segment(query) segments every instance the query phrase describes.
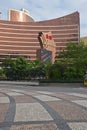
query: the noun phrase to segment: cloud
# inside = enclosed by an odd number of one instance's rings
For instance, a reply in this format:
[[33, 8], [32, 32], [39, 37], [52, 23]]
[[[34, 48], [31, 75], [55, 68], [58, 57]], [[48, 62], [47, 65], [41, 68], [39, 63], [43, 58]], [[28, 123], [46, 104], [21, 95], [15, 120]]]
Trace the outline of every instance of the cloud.
[[36, 20], [45, 20], [54, 18], [63, 16], [67, 14], [68, 13], [69, 13], [67, 9], [63, 8], [65, 9], [62, 8], [62, 4], [61, 0], [52, 0], [54, 1], [46, 0], [38, 0], [38, 2], [34, 0], [29, 0], [31, 1], [31, 5], [29, 5], [29, 8], [32, 14], [32, 15], [35, 19]]
[[78, 0], [80, 1], [72, 0], [66, 0], [68, 1], [64, 0], [65, 1], [67, 1], [65, 3], [71, 7], [74, 8], [79, 8], [84, 5], [85, 5], [86, 2], [87, 4], [87, 0]]

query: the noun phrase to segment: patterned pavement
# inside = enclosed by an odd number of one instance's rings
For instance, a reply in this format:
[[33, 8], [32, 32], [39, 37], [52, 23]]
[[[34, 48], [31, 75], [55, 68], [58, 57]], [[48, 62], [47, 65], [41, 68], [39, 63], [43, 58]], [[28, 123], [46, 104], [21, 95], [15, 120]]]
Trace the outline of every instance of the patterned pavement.
[[76, 93], [64, 92], [55, 92], [41, 91], [27, 90], [9, 89], [4, 88], [0, 89], [0, 130], [87, 130], [87, 95], [85, 94]]

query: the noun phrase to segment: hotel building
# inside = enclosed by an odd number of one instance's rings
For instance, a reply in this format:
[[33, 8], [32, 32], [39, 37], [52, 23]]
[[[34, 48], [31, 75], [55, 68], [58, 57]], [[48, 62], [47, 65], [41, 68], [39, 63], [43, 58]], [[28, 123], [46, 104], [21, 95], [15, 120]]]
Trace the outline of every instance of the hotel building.
[[8, 21], [4, 20], [0, 20], [0, 57], [3, 58], [7, 56], [13, 57], [20, 56], [24, 56], [28, 58], [28, 60], [35, 60], [37, 57], [37, 50], [40, 49], [40, 44], [38, 38], [39, 33], [42, 32], [46, 33], [51, 32], [56, 46], [56, 50], [55, 55], [58, 56], [61, 51], [66, 49], [66, 47], [67, 43], [72, 42], [73, 44], [77, 44], [79, 42], [80, 38], [80, 25], [79, 14], [80, 13], [76, 12], [73, 13], [62, 17], [49, 20], [35, 22], [34, 20], [27, 10], [23, 9], [19, 11], [18, 10], [10, 9], [9, 12], [9, 19]]

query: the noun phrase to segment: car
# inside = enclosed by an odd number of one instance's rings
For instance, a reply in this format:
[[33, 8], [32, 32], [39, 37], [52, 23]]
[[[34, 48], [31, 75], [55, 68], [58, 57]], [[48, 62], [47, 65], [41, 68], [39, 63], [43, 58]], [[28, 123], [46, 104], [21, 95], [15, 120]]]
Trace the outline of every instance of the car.
[[87, 72], [84, 77], [84, 86], [87, 86]]

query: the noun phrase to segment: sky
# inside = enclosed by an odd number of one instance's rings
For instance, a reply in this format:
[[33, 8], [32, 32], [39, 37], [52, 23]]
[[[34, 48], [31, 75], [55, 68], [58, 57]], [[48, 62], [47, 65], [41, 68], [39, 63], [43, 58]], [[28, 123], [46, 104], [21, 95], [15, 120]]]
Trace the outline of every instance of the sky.
[[84, 37], [87, 36], [87, 12], [86, 14], [87, 10], [87, 0], [0, 0], [0, 11], [2, 14], [0, 19], [7, 20], [8, 18], [8, 10], [12, 8], [15, 9], [20, 10], [22, 8], [27, 9], [32, 17], [33, 17], [35, 21], [41, 21], [55, 18], [62, 17], [62, 16], [67, 15], [76, 11], [78, 11], [80, 14], [80, 37]]

